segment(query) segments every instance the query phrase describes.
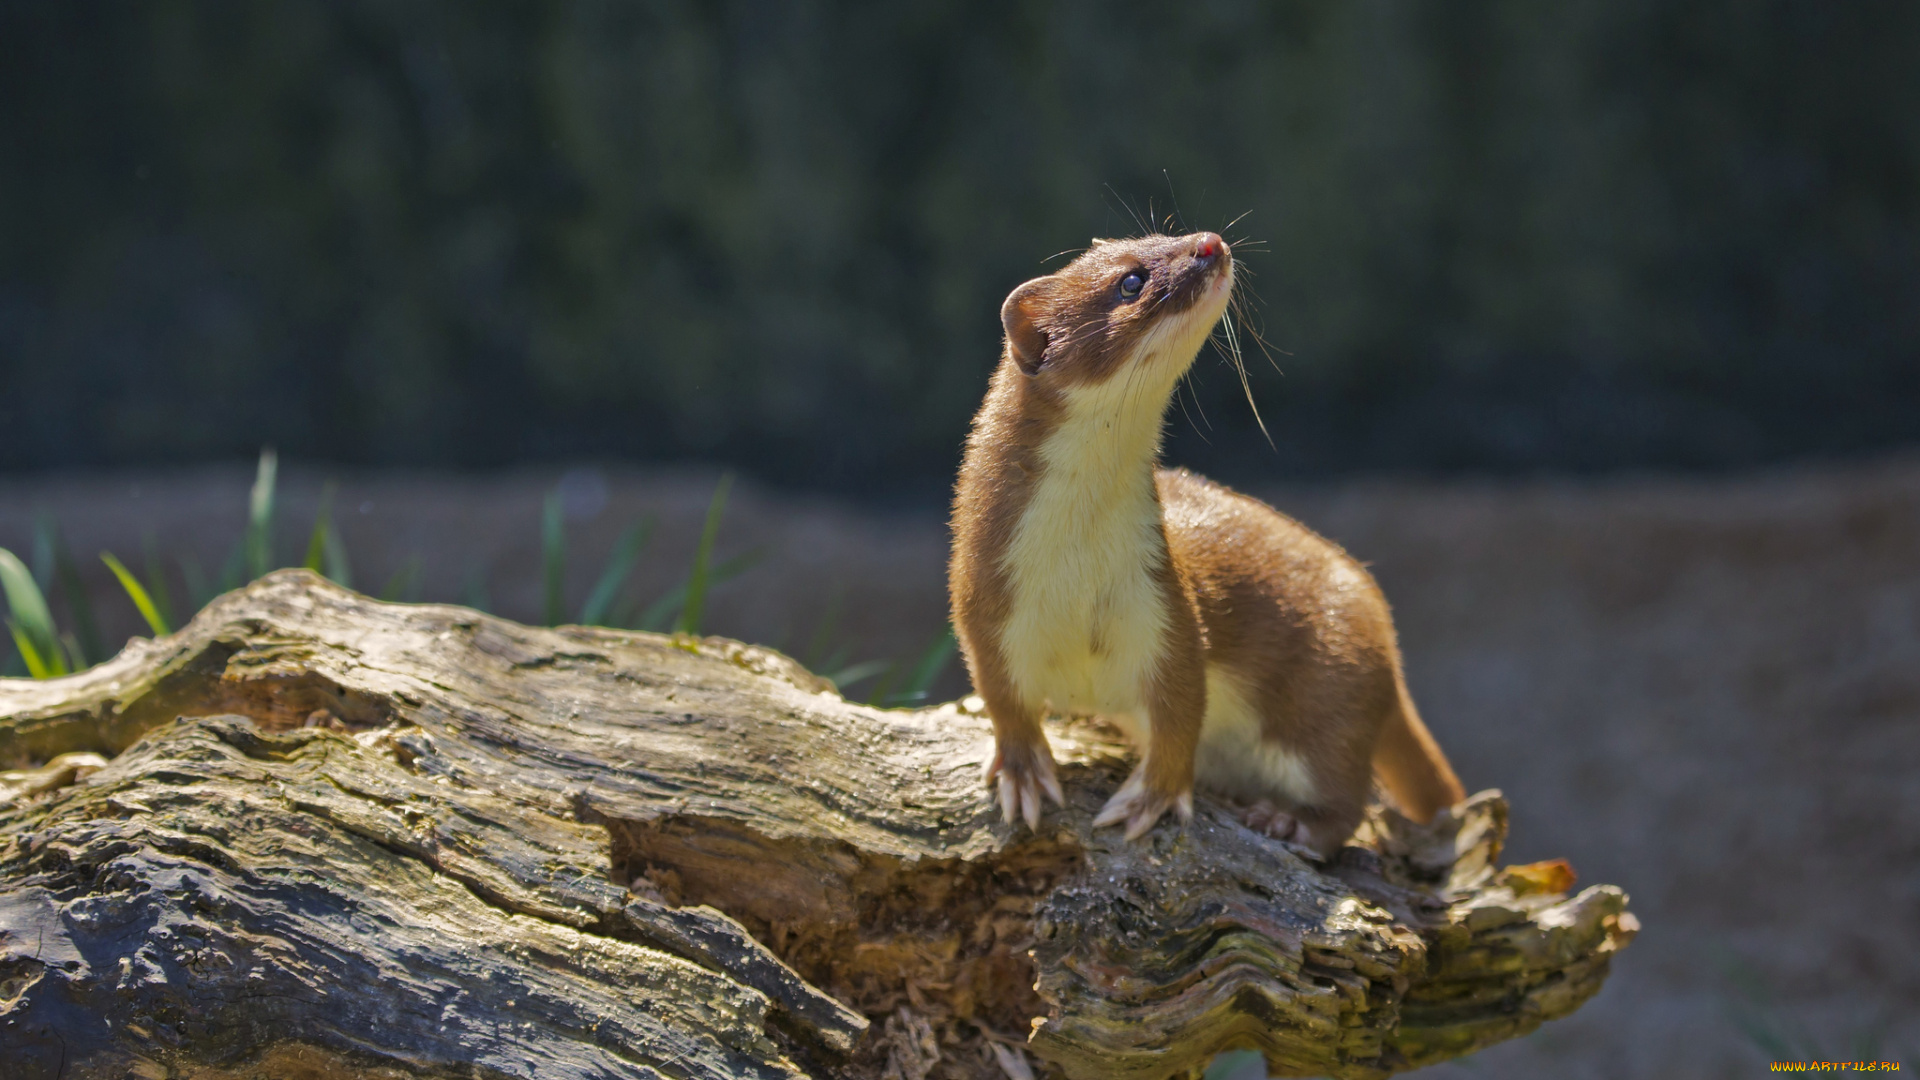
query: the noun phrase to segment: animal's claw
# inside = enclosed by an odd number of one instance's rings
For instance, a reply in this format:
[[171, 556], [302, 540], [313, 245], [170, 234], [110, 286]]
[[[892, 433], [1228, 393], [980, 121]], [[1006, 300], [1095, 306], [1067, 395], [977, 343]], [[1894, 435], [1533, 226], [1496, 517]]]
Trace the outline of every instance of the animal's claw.
[[1053, 764], [1050, 758], [1046, 761], [1046, 767], [1041, 771], [1040, 782], [1047, 796], [1058, 806], [1064, 807], [1064, 792], [1053, 770]]
[[1291, 814], [1280, 809], [1270, 802], [1263, 800], [1243, 809], [1240, 815], [1241, 819], [1249, 828], [1281, 841], [1304, 843], [1306, 839], [1306, 831], [1300, 821]]
[[1025, 749], [1009, 753], [1006, 747], [999, 747], [987, 769], [986, 778], [991, 785], [997, 781], [997, 793], [1005, 821], [1010, 825], [1018, 818], [1023, 819], [1031, 830], [1038, 832], [1044, 798], [1051, 798], [1056, 805], [1064, 805], [1064, 794], [1056, 776], [1050, 751], [1043, 745], [1035, 749]]
[[1173, 810], [1181, 822], [1191, 820], [1193, 808], [1191, 788], [1175, 792], [1156, 791], [1150, 788], [1145, 778], [1146, 770], [1142, 764], [1109, 800], [1092, 823], [1097, 828], [1125, 822], [1125, 839], [1132, 841], [1147, 833], [1167, 811]]
[[1238, 817], [1250, 828], [1312, 855], [1315, 859], [1322, 859], [1339, 846], [1339, 840], [1328, 841], [1327, 837], [1333, 830], [1324, 825], [1316, 828], [1315, 818], [1311, 811], [1288, 811], [1280, 809], [1273, 803], [1264, 799], [1240, 809]]

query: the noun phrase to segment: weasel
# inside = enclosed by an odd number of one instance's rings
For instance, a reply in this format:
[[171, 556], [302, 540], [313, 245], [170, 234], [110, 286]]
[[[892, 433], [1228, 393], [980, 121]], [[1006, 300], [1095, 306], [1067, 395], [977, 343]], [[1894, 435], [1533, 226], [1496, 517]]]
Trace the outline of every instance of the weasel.
[[954, 501], [949, 579], [954, 627], [974, 684], [991, 717], [997, 745], [986, 775], [1010, 824], [1018, 815], [1037, 830], [1044, 796], [1063, 801], [1041, 719], [1045, 711], [1105, 716], [1141, 750], [1138, 766], [1095, 819], [1096, 827], [1123, 823], [1128, 840], [1144, 834], [1169, 810], [1190, 819], [1195, 784], [1238, 803], [1247, 822], [1326, 857], [1342, 846], [1362, 818], [1374, 773], [1403, 812], [1422, 821], [1464, 797], [1460, 783], [1408, 697], [1389, 607], [1370, 574], [1342, 549], [1264, 504], [1187, 471], [1158, 468], [1163, 422], [1174, 389], [1221, 318], [1235, 283], [1230, 246], [1214, 233], [1099, 241], [1059, 272], [1021, 284], [1000, 309], [1006, 344], [966, 444]]

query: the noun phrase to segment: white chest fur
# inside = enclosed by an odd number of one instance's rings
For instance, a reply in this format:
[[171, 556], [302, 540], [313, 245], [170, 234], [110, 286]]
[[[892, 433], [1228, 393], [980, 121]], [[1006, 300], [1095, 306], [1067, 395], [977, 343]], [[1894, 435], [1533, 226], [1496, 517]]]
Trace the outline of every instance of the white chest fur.
[[1154, 572], [1165, 560], [1165, 543], [1152, 472], [1157, 455], [1161, 420], [1171, 386], [1121, 378], [1074, 392], [1064, 420], [1040, 449], [1044, 469], [1003, 558], [1012, 588], [1012, 609], [1001, 639], [1009, 674], [1025, 699], [1063, 711], [1097, 713], [1140, 723], [1142, 690], [1155, 665], [1169, 615]]
[[[1142, 750], [1150, 743], [1144, 690], [1158, 660], [1170, 613], [1155, 573], [1167, 558], [1160, 505], [1155, 497], [1153, 474], [1164, 407], [1172, 386], [1115, 380], [1105, 386], [1085, 388], [1070, 399], [1066, 418], [1040, 449], [1044, 468], [1003, 558], [1012, 592], [1011, 614], [1000, 638], [1008, 673], [1027, 703], [1067, 712], [1099, 714], [1118, 724]], [[1315, 799], [1316, 781], [1302, 756], [1264, 737], [1261, 718], [1236, 678], [1211, 663], [1206, 671], [1207, 707], [1195, 762], [1199, 785], [1239, 799], [1275, 798], [1304, 805]]]

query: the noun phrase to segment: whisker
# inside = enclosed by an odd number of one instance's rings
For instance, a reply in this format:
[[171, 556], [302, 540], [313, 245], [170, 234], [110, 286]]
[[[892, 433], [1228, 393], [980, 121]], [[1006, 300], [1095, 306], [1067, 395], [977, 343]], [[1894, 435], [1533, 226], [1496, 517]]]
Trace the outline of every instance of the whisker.
[[1276, 372], [1284, 376], [1284, 372], [1274, 358], [1273, 353], [1277, 351], [1283, 355], [1292, 356], [1293, 354], [1284, 350], [1277, 350], [1271, 347], [1257, 323], [1251, 317], [1253, 307], [1261, 303], [1258, 297], [1248, 290], [1236, 289], [1229, 306], [1241, 317], [1241, 330], [1253, 341]]
[[1192, 368], [1182, 380], [1188, 384], [1189, 394], [1192, 398], [1194, 407], [1200, 414], [1207, 427], [1211, 430], [1211, 423], [1204, 411], [1204, 406], [1197, 391], [1191, 385]]
[[[1181, 393], [1182, 387], [1188, 381], [1188, 376], [1184, 376], [1175, 386], [1174, 396], [1188, 422], [1190, 427], [1207, 445], [1211, 446], [1211, 441], [1194, 421], [1192, 413], [1187, 409], [1187, 399], [1189, 395]], [[1193, 395], [1195, 407], [1199, 406], [1197, 395]], [[1203, 408], [1200, 415], [1205, 419]]]
[[1244, 393], [1255, 418], [1256, 423], [1272, 449], [1277, 451], [1277, 447], [1260, 414], [1251, 391], [1250, 380], [1244, 362], [1231, 311], [1223, 313], [1222, 322], [1230, 346], [1233, 366], [1240, 379]]
[[1138, 213], [1113, 187], [1111, 182], [1103, 185], [1133, 220], [1137, 229], [1144, 235], [1151, 232], [1146, 222], [1142, 220]]

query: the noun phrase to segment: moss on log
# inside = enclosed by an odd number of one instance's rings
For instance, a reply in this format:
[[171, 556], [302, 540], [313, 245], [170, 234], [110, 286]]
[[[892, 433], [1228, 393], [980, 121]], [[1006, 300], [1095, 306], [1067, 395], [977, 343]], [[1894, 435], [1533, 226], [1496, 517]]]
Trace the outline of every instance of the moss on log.
[[281, 571], [216, 601], [185, 629], [59, 681], [0, 680], [0, 838], [0, 1052], [15, 1077], [898, 1077], [1060, 1076], [1109, 1080], [1190, 1076], [1222, 1048], [1257, 1047], [1277, 1075], [1383, 1076], [1466, 1053], [1569, 1013], [1596, 991], [1635, 927], [1622, 891], [1602, 884], [1572, 894], [1565, 866], [1497, 867], [1507, 810], [1496, 792], [1477, 795], [1426, 828], [1377, 809], [1353, 844], [1326, 865], [1246, 829], [1203, 797], [1193, 822], [1130, 844], [1087, 824], [1127, 767], [1113, 735], [1085, 721], [1051, 725], [1069, 803], [1035, 835], [1000, 824], [978, 779], [992, 743], [988, 723], [959, 703], [913, 712], [863, 708], [778, 653], [722, 639], [524, 627], [455, 606], [379, 604], [302, 571]]

